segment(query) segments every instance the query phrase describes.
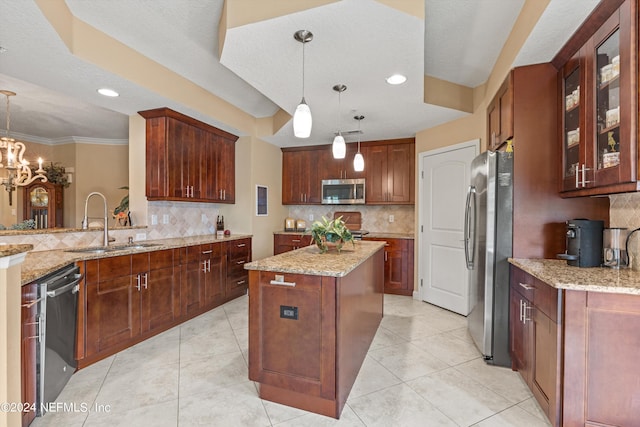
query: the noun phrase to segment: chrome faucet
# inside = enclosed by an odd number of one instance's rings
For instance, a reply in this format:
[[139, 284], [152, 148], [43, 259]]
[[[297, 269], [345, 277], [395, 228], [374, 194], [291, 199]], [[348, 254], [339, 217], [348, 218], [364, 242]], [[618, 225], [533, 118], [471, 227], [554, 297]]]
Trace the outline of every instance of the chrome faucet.
[[98, 192], [91, 192], [87, 197], [85, 201], [84, 212], [84, 216], [82, 220], [82, 229], [84, 230], [88, 229], [88, 203], [90, 198], [95, 195], [102, 197], [104, 208], [104, 227], [103, 246], [108, 246], [109, 242], [107, 222], [108, 218], [107, 217], [107, 204], [106, 197], [102, 193]]

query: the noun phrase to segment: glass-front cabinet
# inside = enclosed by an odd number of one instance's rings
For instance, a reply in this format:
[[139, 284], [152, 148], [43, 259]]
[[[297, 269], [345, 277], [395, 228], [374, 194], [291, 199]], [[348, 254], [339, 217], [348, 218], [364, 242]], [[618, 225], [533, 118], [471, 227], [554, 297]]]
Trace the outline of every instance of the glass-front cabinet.
[[561, 70], [562, 134], [562, 188], [563, 196], [605, 194], [623, 191], [635, 191], [638, 182], [637, 167], [637, 139], [635, 133], [637, 109], [637, 100], [634, 94], [637, 87], [637, 55], [631, 55], [631, 46], [636, 46], [636, 38], [631, 29], [636, 29], [635, 2], [627, 0], [603, 23]]

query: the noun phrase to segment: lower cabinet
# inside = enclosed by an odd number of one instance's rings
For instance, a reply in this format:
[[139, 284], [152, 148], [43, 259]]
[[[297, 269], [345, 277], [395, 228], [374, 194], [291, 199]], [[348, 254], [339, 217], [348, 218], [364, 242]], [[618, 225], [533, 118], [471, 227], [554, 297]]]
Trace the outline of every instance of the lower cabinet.
[[[22, 402], [31, 406], [36, 404], [37, 383], [36, 374], [36, 347], [38, 336], [39, 328], [37, 292], [37, 283], [31, 283], [21, 287], [21, 381], [22, 387], [21, 391]], [[35, 411], [22, 411], [22, 425], [27, 427], [35, 418]]]
[[382, 241], [386, 242], [384, 253], [384, 293], [412, 296], [414, 287], [413, 273], [414, 267], [414, 239], [386, 238], [364, 238], [364, 240]]
[[276, 255], [293, 250], [308, 246], [311, 244], [312, 239], [311, 235], [299, 234], [274, 234], [274, 255]]
[[147, 338], [246, 293], [248, 283], [244, 263], [251, 261], [251, 238], [245, 238], [190, 246], [186, 247], [89, 260], [80, 263], [85, 277], [79, 293], [78, 334], [77, 359], [80, 368], [122, 350]]
[[562, 359], [561, 352], [562, 329], [558, 322], [558, 302], [559, 294], [558, 290], [517, 268], [512, 266], [510, 306], [510, 350], [513, 369], [518, 371], [531, 390], [538, 403], [553, 425], [561, 425], [561, 397], [560, 378], [562, 370], [560, 364]]

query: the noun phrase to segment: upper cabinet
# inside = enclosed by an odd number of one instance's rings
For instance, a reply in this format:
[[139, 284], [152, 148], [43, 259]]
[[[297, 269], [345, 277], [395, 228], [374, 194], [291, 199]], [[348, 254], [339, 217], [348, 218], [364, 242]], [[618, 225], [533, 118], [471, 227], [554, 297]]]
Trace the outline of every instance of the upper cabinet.
[[235, 203], [235, 146], [236, 136], [166, 108], [138, 112], [146, 119], [146, 195], [149, 200], [162, 200], [225, 203]]
[[369, 141], [361, 143], [361, 152], [365, 160], [365, 170], [357, 173], [353, 167], [353, 159], [357, 151], [357, 143], [348, 143], [345, 159], [333, 159], [330, 145], [283, 148], [282, 185], [282, 203], [294, 205], [322, 204], [321, 183], [323, 179], [348, 179], [365, 178], [365, 192], [366, 204], [414, 204], [415, 172], [415, 143], [413, 138], [383, 141]]
[[564, 49], [573, 48], [575, 53], [561, 64], [559, 76], [561, 105], [560, 126], [562, 147], [561, 176], [561, 196], [566, 197], [607, 194], [638, 190], [637, 151], [638, 147], [637, 130], [637, 53], [631, 48], [637, 45], [637, 6], [634, 0], [603, 2], [577, 32]]
[[494, 150], [498, 149], [503, 143], [513, 136], [513, 88], [510, 76], [502, 84], [487, 109], [487, 127], [488, 131], [487, 140], [489, 149]]

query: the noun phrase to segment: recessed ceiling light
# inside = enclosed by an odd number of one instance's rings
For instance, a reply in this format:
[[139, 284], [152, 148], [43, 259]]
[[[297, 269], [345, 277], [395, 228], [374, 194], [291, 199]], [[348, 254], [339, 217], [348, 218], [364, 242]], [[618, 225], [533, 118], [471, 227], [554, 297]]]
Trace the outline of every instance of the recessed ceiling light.
[[111, 89], [107, 88], [102, 88], [97, 90], [98, 93], [104, 96], [111, 97], [118, 97], [119, 95], [119, 93]]
[[407, 81], [407, 77], [401, 74], [394, 74], [389, 77], [386, 78], [387, 83], [391, 84], [392, 85], [398, 85], [403, 83]]

